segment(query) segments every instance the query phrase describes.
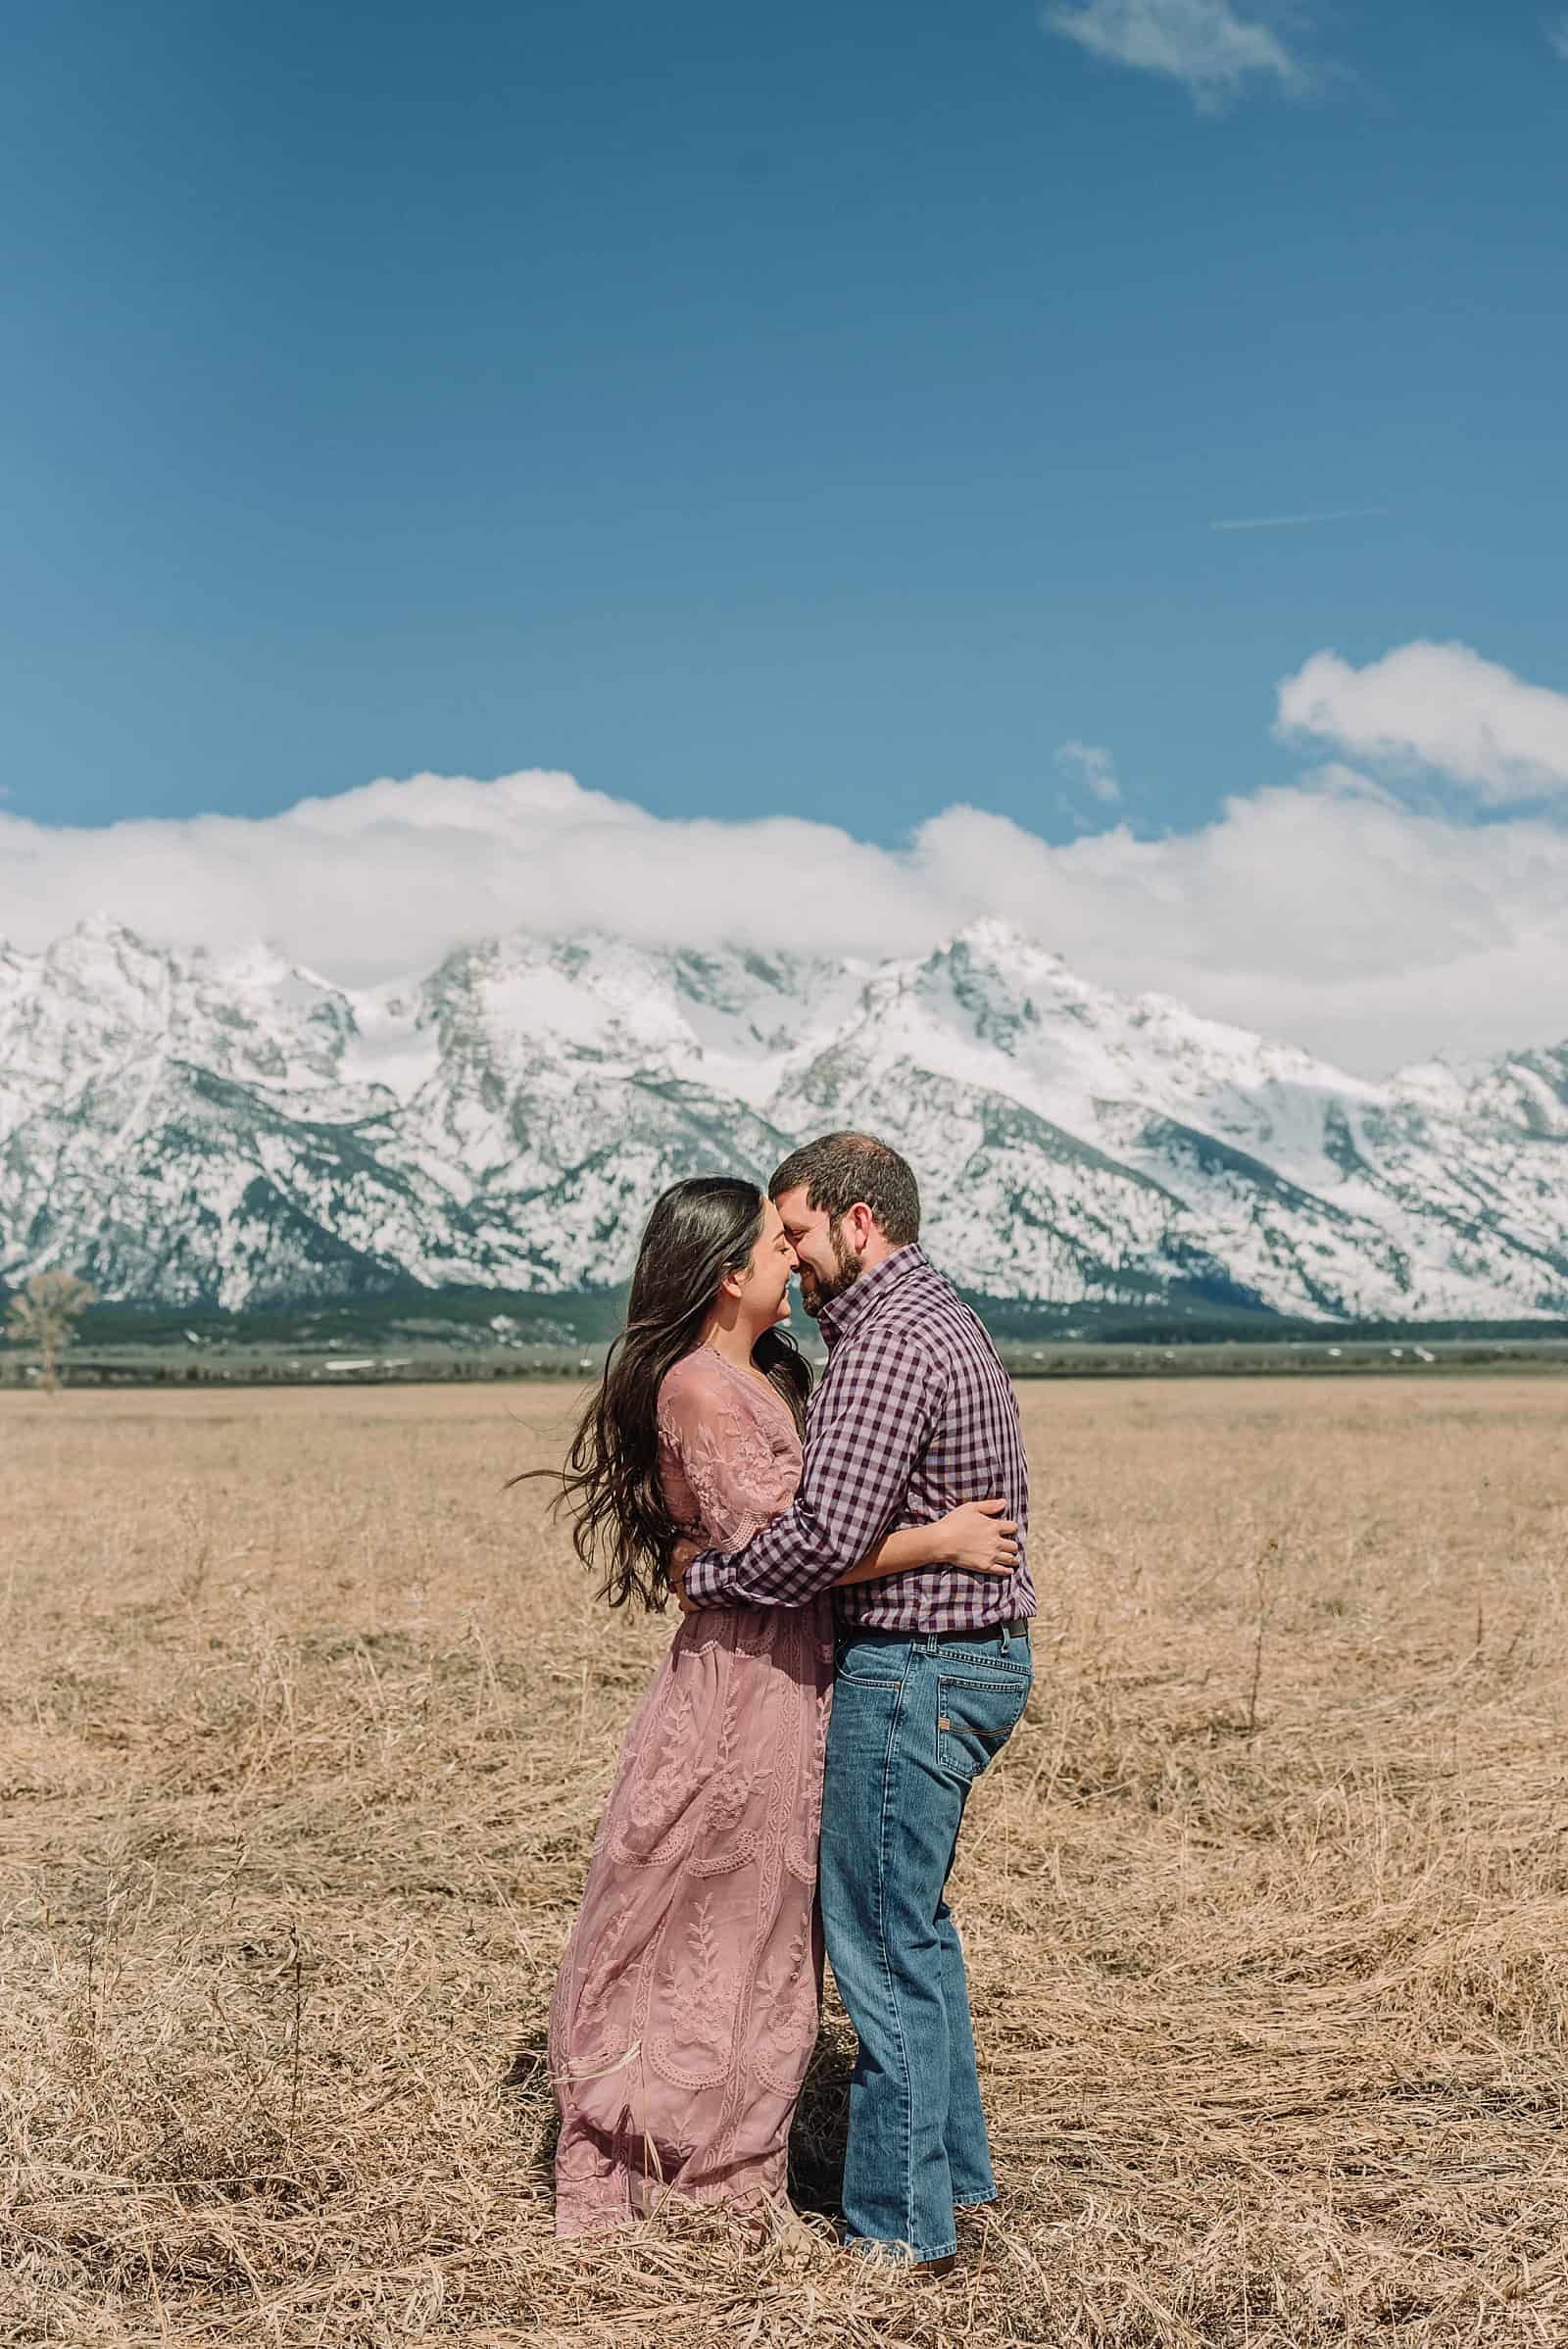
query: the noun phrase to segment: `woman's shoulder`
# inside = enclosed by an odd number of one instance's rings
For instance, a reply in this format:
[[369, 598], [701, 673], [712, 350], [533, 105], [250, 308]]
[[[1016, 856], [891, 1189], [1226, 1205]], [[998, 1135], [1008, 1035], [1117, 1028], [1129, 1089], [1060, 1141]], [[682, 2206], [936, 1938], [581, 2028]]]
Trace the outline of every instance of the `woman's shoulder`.
[[783, 1400], [709, 1347], [701, 1345], [679, 1358], [663, 1376], [659, 1392], [657, 1408], [661, 1429], [673, 1435], [722, 1427], [730, 1435], [755, 1423], [768, 1428]]
[[725, 1375], [723, 1365], [710, 1347], [698, 1346], [680, 1357], [664, 1374], [659, 1390], [658, 1402], [662, 1412], [679, 1405], [696, 1408], [720, 1390]]

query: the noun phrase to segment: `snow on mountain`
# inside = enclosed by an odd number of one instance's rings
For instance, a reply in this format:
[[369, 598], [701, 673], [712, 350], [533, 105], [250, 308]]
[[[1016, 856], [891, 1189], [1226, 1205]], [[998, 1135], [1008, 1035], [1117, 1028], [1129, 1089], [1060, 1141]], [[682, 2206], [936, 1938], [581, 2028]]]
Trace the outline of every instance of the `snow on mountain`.
[[926, 956], [880, 964], [719, 951], [658, 953], [602, 937], [488, 940], [455, 951], [427, 977], [372, 990], [343, 989], [263, 948], [225, 959], [162, 950], [100, 915], [34, 956], [0, 948], [0, 1282], [57, 1263], [84, 1271], [105, 1296], [227, 1304], [448, 1282], [551, 1291], [623, 1279], [651, 1199], [678, 1174], [732, 1168], [762, 1176], [795, 1139], [837, 1125], [864, 1126], [894, 1139], [919, 1169], [932, 1252], [964, 1286], [998, 1297], [1061, 1300], [1197, 1299], [1334, 1317], [1555, 1317], [1568, 1311], [1568, 1046], [1468, 1069], [1433, 1062], [1379, 1084], [1341, 1073], [1296, 1048], [1200, 1017], [1164, 997], [1116, 997], [1006, 923], [979, 921]]

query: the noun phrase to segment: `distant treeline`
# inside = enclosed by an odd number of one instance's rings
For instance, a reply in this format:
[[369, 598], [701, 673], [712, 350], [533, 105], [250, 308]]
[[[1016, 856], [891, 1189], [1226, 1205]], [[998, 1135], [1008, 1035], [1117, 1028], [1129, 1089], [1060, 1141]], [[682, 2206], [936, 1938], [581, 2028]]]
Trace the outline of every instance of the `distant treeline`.
[[[340, 1347], [468, 1351], [473, 1348], [560, 1353], [607, 1345], [622, 1323], [625, 1288], [552, 1294], [466, 1288], [435, 1291], [410, 1286], [375, 1294], [264, 1303], [229, 1312], [209, 1304], [104, 1302], [91, 1306], [78, 1321], [77, 1356], [125, 1349], [260, 1348], [292, 1354]], [[1568, 1319], [1407, 1323], [1388, 1320], [1349, 1323], [1284, 1315], [1214, 1302], [1192, 1291], [1135, 1299], [1055, 1303], [966, 1295], [998, 1341], [1024, 1347], [1081, 1344], [1161, 1346], [1333, 1345], [1568, 1340]], [[796, 1335], [813, 1344], [814, 1325], [797, 1314]], [[0, 1287], [0, 1316], [9, 1300]]]
[[[84, 1312], [64, 1369], [67, 1382], [81, 1385], [351, 1384], [581, 1378], [594, 1374], [623, 1316], [624, 1289], [557, 1295], [467, 1289], [430, 1291], [405, 1286], [383, 1294], [270, 1303], [229, 1312], [211, 1305], [99, 1303]], [[1513, 1364], [1546, 1369], [1568, 1364], [1568, 1322], [1333, 1323], [1242, 1309], [1189, 1293], [1141, 1299], [1058, 1304], [971, 1297], [1014, 1375], [1031, 1378], [1423, 1371]], [[0, 1344], [0, 1386], [33, 1385], [33, 1367], [24, 1346]], [[808, 1351], [820, 1358], [820, 1341], [812, 1323], [798, 1317], [795, 1330]]]

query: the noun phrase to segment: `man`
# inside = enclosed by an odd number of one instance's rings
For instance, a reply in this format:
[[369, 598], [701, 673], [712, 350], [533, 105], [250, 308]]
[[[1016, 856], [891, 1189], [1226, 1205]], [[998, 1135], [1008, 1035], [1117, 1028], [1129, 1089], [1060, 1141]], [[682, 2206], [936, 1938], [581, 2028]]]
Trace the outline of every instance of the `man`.
[[985, 1330], [917, 1246], [920, 1201], [911, 1168], [891, 1148], [865, 1135], [836, 1132], [794, 1152], [769, 1185], [797, 1256], [803, 1302], [823, 1329], [830, 1360], [810, 1412], [802, 1484], [794, 1506], [734, 1554], [706, 1550], [685, 1570], [686, 1600], [698, 1606], [805, 1604], [900, 1526], [932, 1522], [960, 1501], [1003, 1495], [1019, 1532], [1011, 1577], [940, 1566], [851, 1587], [837, 1593], [838, 1660], [823, 1798], [819, 1891], [827, 1950], [859, 2044], [852, 2085], [843, 2203], [850, 2246], [945, 2272], [956, 2257], [956, 2209], [995, 2199], [961, 1950], [944, 1894], [968, 1790], [1020, 1719], [1032, 1679], [1027, 1624], [1036, 1607], [1021, 1546], [1027, 1523], [1027, 1477], [1014, 1393]]

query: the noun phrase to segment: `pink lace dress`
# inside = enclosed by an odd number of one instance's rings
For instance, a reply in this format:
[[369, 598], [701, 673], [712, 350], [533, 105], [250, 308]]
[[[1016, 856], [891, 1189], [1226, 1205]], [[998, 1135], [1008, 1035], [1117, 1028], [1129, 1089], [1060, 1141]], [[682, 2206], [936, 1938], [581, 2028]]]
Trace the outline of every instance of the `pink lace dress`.
[[[556, 2232], [569, 2236], [625, 2224], [671, 2191], [694, 2201], [784, 2199], [788, 2128], [817, 2029], [822, 1956], [814, 1907], [820, 1798], [834, 1661], [830, 1598], [800, 1609], [736, 1609], [687, 1616], [630, 1726], [552, 2004], [549, 2060], [562, 2118], [557, 2163]], [[700, 1347], [668, 1372], [659, 1401], [662, 1471], [672, 1513], [717, 1546], [734, 1549], [792, 1501], [801, 1474], [802, 1448], [787, 1405], [760, 1381]]]

